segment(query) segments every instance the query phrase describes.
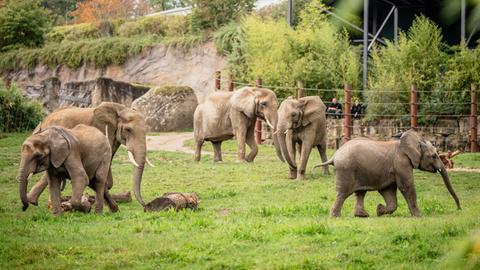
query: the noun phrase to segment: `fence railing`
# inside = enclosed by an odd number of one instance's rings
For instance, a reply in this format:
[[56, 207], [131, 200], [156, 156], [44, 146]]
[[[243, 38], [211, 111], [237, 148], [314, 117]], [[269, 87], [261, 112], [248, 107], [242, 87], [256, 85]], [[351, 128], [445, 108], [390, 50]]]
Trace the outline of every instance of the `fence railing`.
[[[339, 92], [343, 91], [344, 97], [343, 109], [344, 107], [342, 131], [344, 141], [350, 140], [352, 135], [353, 125], [351, 110], [352, 100], [351, 102], [352, 93], [357, 92], [362, 92], [363, 90], [356, 89], [354, 90], [350, 84], [345, 84], [343, 89], [329, 89], [305, 88], [302, 82], [298, 81], [296, 87], [275, 86], [269, 85], [263, 85], [261, 78], [257, 78], [255, 85], [242, 82], [235, 81], [231, 74], [226, 80], [222, 80], [221, 71], [215, 72], [215, 90], [219, 92], [222, 88], [222, 81], [227, 85], [225, 87], [227, 91], [233, 91], [235, 86], [252, 86], [276, 89], [289, 89], [296, 92], [296, 98], [305, 97], [305, 93], [317, 95], [323, 92]], [[377, 104], [388, 105], [408, 105], [409, 109], [409, 114], [369, 114], [369, 116], [384, 117], [400, 117], [406, 119], [410, 118], [410, 126], [401, 127], [404, 129], [410, 128], [416, 130], [422, 130], [433, 127], [418, 126], [418, 117], [445, 117], [447, 115], [437, 114], [418, 114], [418, 105], [426, 105], [432, 103], [419, 101], [418, 89], [416, 85], [412, 84], [409, 91], [409, 102], [370, 102], [369, 105]], [[469, 143], [471, 152], [477, 152], [478, 132], [478, 123], [477, 85], [472, 84], [470, 91], [471, 100], [470, 103], [460, 102], [446, 102], [434, 103], [438, 105], [470, 105], [470, 115], [462, 114], [448, 115], [450, 117], [469, 117]], [[261, 121], [257, 118], [255, 127], [256, 133], [256, 139], [257, 143], [261, 143]], [[380, 90], [375, 93], [393, 93], [398, 91], [390, 90]], [[398, 126], [383, 126], [379, 128], [395, 128]], [[423, 93], [434, 92], [433, 90], [422, 90]], [[463, 92], [462, 90], [448, 92]], [[435, 128], [449, 128], [447, 127], [434, 127]]]

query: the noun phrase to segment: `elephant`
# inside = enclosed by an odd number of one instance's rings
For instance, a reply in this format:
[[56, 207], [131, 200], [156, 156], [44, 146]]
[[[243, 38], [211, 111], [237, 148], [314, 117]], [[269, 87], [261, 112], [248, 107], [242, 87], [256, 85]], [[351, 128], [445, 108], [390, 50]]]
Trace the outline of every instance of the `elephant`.
[[[258, 152], [258, 148], [255, 138], [255, 124], [257, 117], [263, 119], [275, 131], [278, 117], [277, 112], [278, 103], [275, 93], [270, 89], [254, 87], [244, 87], [233, 92], [215, 92], [209, 95], [203, 103], [198, 105], [194, 113], [194, 130], [195, 152], [195, 161], [200, 161], [202, 144], [206, 141], [210, 141], [214, 149], [214, 162], [222, 161], [221, 147], [221, 143], [226, 140], [236, 137], [238, 147], [237, 154], [237, 161], [253, 162]], [[283, 161], [276, 139], [274, 139], [275, 148], [278, 157]], [[250, 148], [250, 153], [246, 157], [245, 148], [246, 143]]]
[[[56, 110], [47, 116], [37, 127], [34, 132], [41, 130], [53, 125], [59, 126], [67, 128], [72, 128], [79, 124], [83, 124], [97, 128], [99, 130], [107, 136], [112, 150], [112, 159], [120, 145], [126, 145], [128, 156], [130, 161], [135, 167], [133, 175], [133, 189], [137, 201], [144, 207], [145, 203], [141, 195], [141, 183], [145, 163], [153, 166], [148, 160], [146, 156], [146, 123], [143, 115], [135, 110], [118, 103], [110, 102], [103, 102], [95, 108], [62, 107]], [[46, 187], [48, 183], [46, 178], [42, 178], [31, 190], [27, 196], [29, 202], [35, 205], [38, 205], [38, 199], [40, 195]], [[114, 200], [107, 201], [109, 208], [113, 211], [118, 211], [118, 207]], [[107, 184], [109, 190], [113, 185], [111, 169], [109, 169]]]
[[331, 215], [339, 218], [344, 200], [354, 192], [356, 196], [356, 202], [354, 215], [358, 217], [369, 217], [364, 208], [364, 198], [367, 191], [377, 190], [384, 198], [386, 205], [378, 204], [376, 209], [377, 215], [392, 214], [397, 208], [397, 187], [403, 195], [407, 203], [412, 216], [417, 217], [421, 215], [417, 202], [416, 193], [413, 176], [413, 169], [418, 169], [432, 173], [439, 172], [447, 189], [457, 205], [457, 210], [461, 209], [459, 200], [451, 185], [448, 174], [433, 145], [414, 130], [408, 130], [401, 135], [400, 140], [390, 141], [376, 141], [365, 138], [357, 138], [349, 141], [340, 147], [328, 161], [319, 165], [333, 165], [336, 172], [336, 198], [331, 210]]
[[[281, 104], [278, 110], [278, 114], [279, 118], [277, 128], [276, 136], [282, 153], [289, 166], [290, 174], [290, 179], [305, 180], [305, 171], [308, 159], [313, 147], [317, 147], [321, 158], [323, 162], [327, 161], [326, 146], [327, 142], [326, 125], [326, 116], [325, 111], [326, 107], [319, 96], [308, 96], [297, 99], [290, 97], [284, 100]], [[298, 168], [296, 162], [296, 149], [297, 143], [299, 147], [300, 163]], [[323, 171], [325, 175], [329, 174], [328, 165], [324, 165]]]
[[95, 209], [97, 213], [103, 212], [104, 196], [108, 200], [112, 200], [106, 188], [107, 179], [111, 162], [111, 148], [108, 139], [96, 128], [80, 124], [72, 129], [66, 129], [56, 126], [49, 127], [44, 130], [39, 130], [25, 140], [22, 145], [20, 166], [18, 171], [19, 191], [24, 211], [28, 208], [27, 189], [29, 175], [45, 171], [50, 191], [50, 196], [53, 215], [61, 215], [61, 202], [60, 185], [61, 181], [67, 178], [71, 179], [72, 185], [72, 195], [70, 203], [73, 209], [77, 210], [88, 211], [81, 202], [82, 196], [86, 186], [90, 186], [96, 193], [95, 202]]

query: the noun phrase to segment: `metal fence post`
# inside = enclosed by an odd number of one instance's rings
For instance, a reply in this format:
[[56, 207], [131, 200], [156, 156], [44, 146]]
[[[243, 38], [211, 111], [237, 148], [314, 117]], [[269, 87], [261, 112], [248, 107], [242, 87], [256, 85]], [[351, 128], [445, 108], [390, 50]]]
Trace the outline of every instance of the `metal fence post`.
[[297, 99], [301, 98], [305, 96], [304, 91], [304, 86], [302, 81], [297, 81]]
[[219, 70], [215, 72], [215, 91], [220, 91], [221, 89], [221, 71]]
[[410, 107], [411, 125], [411, 129], [415, 130], [416, 132], [418, 129], [417, 119], [418, 105], [418, 93], [417, 88], [415, 84], [413, 84], [411, 85], [410, 94]]
[[[262, 132], [262, 125], [261, 120], [257, 117], [255, 125], [255, 139], [257, 143], [257, 144], [261, 144]], [[256, 83], [256, 87], [262, 88], [262, 80], [261, 78], [257, 78]]]
[[234, 89], [234, 78], [232, 74], [229, 75], [228, 83], [228, 87], [227, 85], [228, 91], [232, 92]]
[[470, 127], [470, 150], [473, 154], [477, 152], [477, 139], [478, 137], [477, 120], [478, 111], [477, 106], [477, 85], [473, 84], [471, 84], [471, 106]]
[[343, 132], [344, 142], [346, 142], [350, 140], [351, 139], [352, 129], [351, 107], [351, 94], [352, 86], [349, 84], [345, 84], [344, 87], [344, 121]]

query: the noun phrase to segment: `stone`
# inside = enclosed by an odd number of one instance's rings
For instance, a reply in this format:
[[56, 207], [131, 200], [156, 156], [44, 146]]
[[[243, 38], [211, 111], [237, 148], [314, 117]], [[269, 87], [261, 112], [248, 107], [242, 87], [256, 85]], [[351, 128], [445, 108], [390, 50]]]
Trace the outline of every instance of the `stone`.
[[151, 131], [159, 132], [174, 131], [193, 128], [193, 115], [198, 103], [197, 98], [193, 90], [187, 86], [164, 86], [162, 87], [153, 88], [144, 95], [133, 102], [131, 107], [144, 114], [150, 132]]

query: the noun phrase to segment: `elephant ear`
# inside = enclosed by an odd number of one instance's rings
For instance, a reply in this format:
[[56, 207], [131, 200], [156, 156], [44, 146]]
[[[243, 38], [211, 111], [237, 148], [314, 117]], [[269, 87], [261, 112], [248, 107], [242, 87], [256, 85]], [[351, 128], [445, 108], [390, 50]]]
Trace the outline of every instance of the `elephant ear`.
[[75, 139], [68, 133], [63, 129], [59, 127], [50, 127], [49, 132], [50, 158], [52, 165], [56, 168], [60, 167], [65, 161], [68, 156], [69, 156], [72, 144], [73, 144]]
[[317, 119], [325, 116], [325, 106], [322, 101], [318, 96], [310, 96], [308, 97], [301, 98], [299, 99], [300, 105], [303, 106], [303, 109], [302, 126], [306, 126], [308, 125]]
[[419, 168], [422, 150], [422, 138], [416, 131], [412, 130], [407, 130], [400, 138], [400, 144], [399, 148], [401, 152], [402, 152], [409, 158], [411, 163], [414, 168]]
[[230, 99], [231, 104], [234, 109], [243, 113], [249, 118], [253, 118], [255, 116], [256, 100], [257, 95], [256, 94], [254, 88], [250, 87], [244, 87], [234, 92], [234, 93]]
[[126, 109], [126, 106], [118, 103], [110, 102], [103, 102], [94, 109], [93, 116], [93, 124], [91, 124], [104, 133], [108, 132], [108, 135], [110, 142], [114, 136], [117, 129], [118, 121], [120, 111]]

